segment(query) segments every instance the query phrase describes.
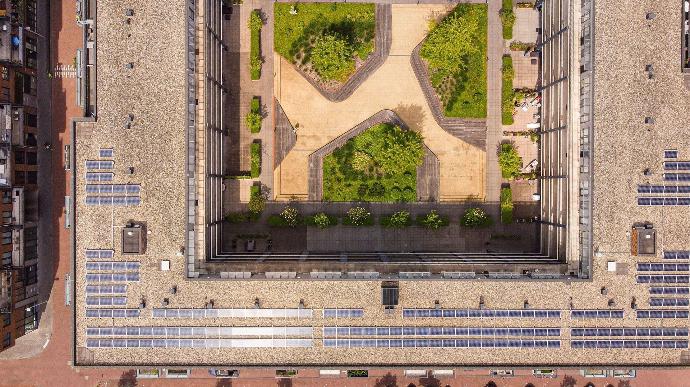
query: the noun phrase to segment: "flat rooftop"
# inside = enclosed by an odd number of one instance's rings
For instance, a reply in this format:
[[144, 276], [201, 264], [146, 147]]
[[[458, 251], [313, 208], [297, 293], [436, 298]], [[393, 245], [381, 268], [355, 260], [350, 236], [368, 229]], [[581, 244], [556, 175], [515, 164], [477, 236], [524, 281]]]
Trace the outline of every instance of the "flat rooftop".
[[[683, 365], [688, 357], [688, 254], [690, 238], [687, 228], [690, 205], [656, 206], [659, 197], [679, 200], [679, 195], [640, 193], [639, 185], [684, 185], [666, 180], [666, 161], [690, 160], [689, 110], [690, 91], [684, 86], [679, 57], [681, 10], [676, 1], [660, 0], [653, 5], [600, 2], [595, 3], [593, 244], [594, 254], [590, 280], [513, 280], [507, 279], [399, 280], [399, 304], [393, 309], [384, 308], [380, 280], [225, 280], [189, 279], [183, 248], [187, 245], [186, 163], [188, 111], [187, 80], [187, 9], [185, 0], [131, 1], [135, 16], [126, 17], [124, 7], [113, 1], [98, 1], [97, 38], [97, 118], [91, 122], [77, 122], [74, 144], [74, 304], [76, 365], [190, 365], [233, 364], [239, 366], [285, 365], [306, 366], [333, 365], [401, 366], [408, 365]], [[656, 253], [652, 256], [630, 255], [633, 223], [650, 223], [656, 231]], [[145, 223], [145, 253], [138, 255], [123, 254], [123, 228], [132, 223]], [[665, 150], [677, 150], [677, 160], [665, 159]], [[653, 79], [644, 71], [647, 64], [653, 64]], [[652, 21], [644, 18], [651, 10], [657, 15]], [[643, 123], [651, 115], [654, 124]]]

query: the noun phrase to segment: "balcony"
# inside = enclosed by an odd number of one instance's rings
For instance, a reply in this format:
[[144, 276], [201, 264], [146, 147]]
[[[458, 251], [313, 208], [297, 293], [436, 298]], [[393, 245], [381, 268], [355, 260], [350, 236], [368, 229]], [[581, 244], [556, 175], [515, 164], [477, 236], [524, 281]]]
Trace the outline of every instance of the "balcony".
[[17, 146], [24, 146], [24, 116], [22, 107], [14, 107], [10, 104], [0, 104], [0, 143], [5, 144], [9, 144]]
[[24, 32], [22, 28], [17, 26], [13, 26], [7, 19], [0, 19], [0, 62], [16, 65], [24, 65]]

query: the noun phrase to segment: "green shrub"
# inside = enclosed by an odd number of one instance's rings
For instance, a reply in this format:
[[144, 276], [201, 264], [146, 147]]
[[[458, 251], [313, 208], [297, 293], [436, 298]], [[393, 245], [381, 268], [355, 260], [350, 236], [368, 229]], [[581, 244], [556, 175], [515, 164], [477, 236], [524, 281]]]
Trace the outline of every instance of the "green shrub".
[[262, 116], [258, 113], [253, 112], [249, 112], [246, 117], [246, 124], [249, 129], [251, 133], [259, 133], [261, 129], [262, 123]]
[[427, 214], [423, 215], [418, 215], [416, 219], [417, 225], [423, 227], [434, 230], [440, 229], [442, 227], [448, 226], [449, 220], [447, 217], [439, 215], [434, 209]]
[[522, 163], [523, 163], [522, 159], [519, 155], [515, 146], [511, 143], [504, 143], [500, 145], [500, 150], [498, 156], [502, 174], [502, 177], [506, 179], [513, 179], [519, 177], [521, 174]]
[[250, 105], [250, 111], [258, 113], [261, 113], [260, 98], [256, 96], [253, 96]]
[[260, 214], [264, 211], [267, 198], [261, 191], [261, 187], [257, 185], [250, 186], [250, 200], [248, 206], [249, 212], [256, 214]]
[[503, 33], [503, 38], [507, 40], [512, 39], [514, 22], [515, 22], [515, 15], [513, 9], [512, 0], [503, 0], [501, 9], [499, 13], [500, 18], [502, 23]]
[[501, 222], [504, 224], [509, 224], [513, 222], [513, 212], [512, 191], [510, 187], [505, 187], [501, 189], [500, 196], [500, 204]]
[[253, 142], [250, 146], [250, 151], [251, 173], [251, 178], [258, 178], [260, 174], [261, 170], [261, 144], [258, 142]]
[[343, 220], [343, 225], [358, 226], [368, 226], [373, 224], [373, 220], [370, 212], [362, 207], [353, 207], [348, 210], [344, 219]]
[[525, 51], [530, 50], [535, 47], [535, 43], [530, 43], [518, 41], [512, 41], [509, 46], [511, 51]]
[[306, 225], [311, 226], [317, 227], [322, 229], [330, 227], [338, 224], [338, 219], [336, 216], [330, 215], [322, 212], [306, 218]]
[[487, 31], [487, 6], [483, 4], [458, 4], [454, 10], [438, 23], [432, 23], [430, 31], [420, 50], [420, 56], [426, 60], [428, 64], [431, 83], [443, 104], [446, 116], [470, 118], [486, 118], [486, 105], [487, 85], [486, 81]]
[[311, 51], [311, 55], [310, 59], [314, 69], [322, 79], [342, 81], [346, 80], [348, 76], [354, 69], [354, 63], [352, 60], [352, 50], [346, 41], [336, 34], [329, 34], [318, 37]]
[[[275, 30], [274, 47], [276, 52], [291, 62], [300, 65], [317, 67], [314, 59], [338, 58], [325, 61], [326, 67], [314, 70], [323, 77], [321, 73], [330, 74], [334, 80], [342, 80], [348, 77], [355, 68], [355, 54], [362, 60], [366, 59], [374, 49], [375, 21], [375, 4], [350, 4], [339, 2], [337, 3], [274, 3]], [[339, 48], [331, 53], [348, 53], [347, 58], [337, 54], [332, 57], [323, 53], [314, 53], [315, 43], [321, 38], [326, 36], [337, 36], [338, 40], [345, 43], [346, 48], [341, 52]]]
[[295, 227], [302, 223], [302, 219], [297, 209], [289, 205], [283, 209], [279, 215], [273, 215], [269, 216], [268, 221], [269, 226], [276, 227]]
[[252, 80], [258, 80], [261, 75], [262, 60], [261, 55], [261, 37], [260, 35], [263, 24], [260, 13], [260, 10], [253, 10], [250, 15], [248, 26], [250, 30], [250, 75]]
[[328, 201], [416, 201], [416, 169], [423, 161], [424, 154], [423, 139], [419, 133], [388, 124], [379, 124], [351, 139], [323, 159], [323, 185], [324, 199]]
[[392, 228], [402, 228], [410, 226], [412, 223], [409, 211], [399, 211], [394, 213], [389, 216], [383, 216], [380, 220], [381, 225], [385, 227]]
[[478, 227], [486, 227], [490, 226], [493, 222], [491, 218], [485, 211], [480, 208], [468, 208], [465, 212], [461, 218], [460, 223], [465, 227], [477, 228]]
[[513, 110], [514, 110], [516, 94], [513, 88], [514, 71], [511, 56], [503, 56], [502, 61], [502, 125], [510, 125], [514, 123], [513, 114]]
[[245, 212], [231, 212], [226, 215], [225, 219], [230, 223], [236, 224], [239, 223], [245, 223], [250, 221], [251, 217], [249, 213]]

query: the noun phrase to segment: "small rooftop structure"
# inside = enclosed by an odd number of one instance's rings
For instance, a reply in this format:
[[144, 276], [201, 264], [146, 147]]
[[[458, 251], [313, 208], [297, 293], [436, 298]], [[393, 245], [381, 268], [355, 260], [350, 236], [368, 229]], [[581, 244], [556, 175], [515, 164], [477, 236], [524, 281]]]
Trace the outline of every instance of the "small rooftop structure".
[[145, 230], [143, 226], [144, 225], [131, 223], [131, 224], [123, 228], [122, 237], [122, 250], [123, 254], [143, 254], [145, 251], [146, 239]]
[[656, 243], [656, 232], [653, 228], [653, 224], [637, 224], [633, 226], [631, 238], [631, 253], [633, 256], [644, 255], [654, 255], [656, 251], [655, 249]]

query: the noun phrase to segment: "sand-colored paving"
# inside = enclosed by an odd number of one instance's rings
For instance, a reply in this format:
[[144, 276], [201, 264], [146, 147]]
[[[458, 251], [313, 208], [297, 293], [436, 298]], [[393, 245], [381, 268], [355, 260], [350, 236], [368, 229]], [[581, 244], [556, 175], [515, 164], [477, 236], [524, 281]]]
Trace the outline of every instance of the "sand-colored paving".
[[385, 63], [345, 101], [337, 103], [330, 102], [322, 96], [283, 58], [275, 54], [276, 73], [275, 84], [275, 94], [297, 132], [297, 143], [274, 172], [276, 199], [306, 198], [308, 193], [308, 155], [375, 113], [383, 109], [393, 109], [412, 129], [420, 131], [424, 137], [426, 145], [436, 154], [440, 162], [440, 200], [461, 200], [470, 197], [484, 198], [485, 152], [468, 144], [444, 131], [434, 120], [410, 63], [410, 56], [414, 48], [426, 35], [430, 17], [436, 17], [449, 9], [445, 5], [397, 5], [393, 6], [391, 53]]

